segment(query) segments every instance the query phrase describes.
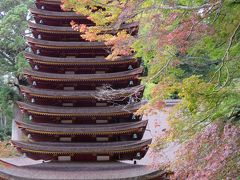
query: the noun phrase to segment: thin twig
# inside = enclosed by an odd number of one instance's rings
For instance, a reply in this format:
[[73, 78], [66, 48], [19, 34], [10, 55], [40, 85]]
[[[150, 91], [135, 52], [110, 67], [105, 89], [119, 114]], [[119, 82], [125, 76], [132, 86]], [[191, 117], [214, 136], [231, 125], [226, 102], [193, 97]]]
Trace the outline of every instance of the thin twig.
[[239, 22], [235, 29], [230, 37], [228, 44], [228, 45], [221, 60], [221, 63], [218, 69], [217, 69], [212, 77], [209, 82], [210, 82], [214, 79], [217, 74], [218, 74], [218, 82], [215, 88], [217, 88], [218, 87], [220, 83], [220, 79], [222, 75], [222, 70], [226, 63], [227, 60], [228, 62], [229, 51], [232, 45], [233, 40], [237, 32], [240, 27], [240, 20]]

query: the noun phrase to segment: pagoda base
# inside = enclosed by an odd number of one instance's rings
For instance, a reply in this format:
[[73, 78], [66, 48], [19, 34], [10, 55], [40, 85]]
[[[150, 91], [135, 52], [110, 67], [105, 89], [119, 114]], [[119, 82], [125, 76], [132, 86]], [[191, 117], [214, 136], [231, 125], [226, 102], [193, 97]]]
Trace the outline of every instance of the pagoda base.
[[57, 180], [69, 180], [67, 179], [76, 180], [98, 180], [102, 179], [107, 180], [149, 180], [147, 179], [156, 180], [167, 179], [167, 173], [163, 171], [157, 169], [153, 169], [146, 165], [137, 165], [121, 162], [47, 162], [35, 161], [25, 158], [20, 157], [17, 158], [0, 159], [0, 179], [21, 180]]

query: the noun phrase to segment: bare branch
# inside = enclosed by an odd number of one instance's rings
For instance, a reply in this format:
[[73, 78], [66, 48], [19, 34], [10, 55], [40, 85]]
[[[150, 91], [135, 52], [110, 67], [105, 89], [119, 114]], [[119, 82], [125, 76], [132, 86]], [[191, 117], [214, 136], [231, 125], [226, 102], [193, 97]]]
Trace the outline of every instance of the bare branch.
[[97, 93], [92, 95], [95, 98], [102, 101], [108, 101], [115, 102], [120, 101], [120, 102], [125, 100], [128, 98], [134, 98], [134, 101], [141, 98], [139, 98], [141, 94], [140, 94], [144, 87], [143, 85], [131, 87], [120, 89], [114, 89], [109, 85], [105, 84], [107, 85], [105, 85], [98, 89]]
[[164, 5], [157, 6], [156, 8], [167, 10], [186, 10], [190, 11], [203, 9], [215, 6], [220, 4], [220, 1], [215, 2], [217, 3], [207, 3], [200, 6], [186, 6], [176, 5], [172, 6]]
[[[226, 61], [228, 61], [229, 51], [232, 45], [233, 40], [237, 32], [240, 27], [240, 20], [239, 22], [235, 29], [230, 37], [228, 44], [228, 45], [223, 56], [221, 60], [221, 63], [219, 67], [215, 72], [213, 76], [209, 82], [210, 82], [214, 79], [217, 74], [218, 74], [218, 82], [216, 86], [217, 87], [220, 83], [220, 79], [222, 75], [222, 71], [225, 65], [226, 65]], [[226, 81], [228, 81], [229, 77], [228, 76]], [[226, 83], [227, 82], [223, 83], [226, 84]]]
[[172, 58], [170, 58], [166, 63], [154, 76], [150, 78], [148, 82], [152, 81], [154, 79], [160, 75], [169, 65], [172, 60]]

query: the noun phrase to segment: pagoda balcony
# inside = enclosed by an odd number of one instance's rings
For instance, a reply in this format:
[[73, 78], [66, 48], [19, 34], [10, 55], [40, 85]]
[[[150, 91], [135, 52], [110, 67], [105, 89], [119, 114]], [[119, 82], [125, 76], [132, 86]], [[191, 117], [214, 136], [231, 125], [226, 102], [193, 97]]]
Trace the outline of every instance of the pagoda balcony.
[[[25, 111], [26, 113], [20, 115], [24, 115], [24, 116], [26, 120], [38, 123], [42, 123], [61, 124], [104, 124], [119, 123], [132, 122], [141, 121], [142, 119], [142, 115], [134, 115], [133, 113], [125, 114], [121, 114], [105, 116], [96, 116], [98, 115], [86, 116], [82, 115], [82, 116], [75, 115], [69, 116], [68, 115], [62, 116], [55, 116], [47, 114], [42, 113], [38, 114]], [[135, 113], [137, 111], [136, 109]]]
[[57, 49], [45, 48], [40, 48], [33, 46], [31, 46], [31, 49], [33, 52], [35, 54], [52, 57], [69, 57], [86, 58], [90, 58], [103, 57], [107, 57], [109, 54], [110, 50], [108, 49], [72, 49], [61, 49], [55, 48]]
[[36, 141], [69, 142], [105, 142], [120, 141], [141, 140], [147, 125], [148, 121], [143, 121], [125, 123], [121, 123], [93, 125], [80, 125], [60, 124], [38, 123], [31, 122], [29, 123], [21, 121], [16, 121], [18, 126], [30, 140]]
[[33, 7], [29, 9], [36, 23], [41, 24], [53, 26], [69, 26], [71, 21], [73, 21], [80, 24], [93, 25], [95, 24], [89, 20], [84, 16], [77, 14], [74, 12], [67, 12], [51, 11], [40, 9], [37, 8], [37, 7]]
[[101, 100], [97, 98], [99, 95], [99, 91], [97, 90], [74, 91], [70, 90], [61, 90], [41, 89], [23, 86], [20, 86], [21, 91], [24, 95], [25, 98], [30, 102], [34, 101], [35, 104], [43, 105], [62, 106], [67, 106], [65, 105], [76, 107], [80, 107], [87, 106], [85, 107], [100, 106], [110, 106], [114, 104], [125, 104], [129, 103], [130, 97], [134, 95], [134, 100], [140, 100], [142, 97], [144, 88], [143, 84], [135, 87], [129, 87], [121, 90], [117, 92], [117, 91], [114, 92], [114, 96], [109, 100]]
[[100, 87], [106, 84], [108, 84], [112, 86], [112, 88], [123, 88], [140, 85], [140, 81], [139, 76], [143, 71], [142, 67], [139, 68], [127, 71], [113, 73], [95, 74], [60, 74], [40, 72], [31, 70], [26, 70], [24, 71], [24, 75], [26, 75], [28, 79], [28, 82], [33, 85], [37, 88], [50, 89], [64, 89], [67, 87], [73, 87], [74, 90], [94, 90], [98, 87]]
[[35, 3], [37, 8], [39, 9], [43, 9], [51, 11], [62, 11], [61, 6], [60, 8], [61, 3], [62, 5], [61, 0], [36, 0]]
[[60, 0], [36, 0], [36, 3], [40, 3], [49, 4], [54, 4], [60, 6], [60, 5], [62, 1]]
[[131, 64], [128, 64], [127, 62], [124, 64], [119, 65], [115, 64], [111, 65], [97, 64], [76, 65], [70, 64], [65, 66], [57, 65], [53, 65], [54, 63], [50, 65], [41, 64], [37, 62], [37, 63], [30, 62], [30, 64], [31, 68], [40, 72], [52, 73], [59, 74], [68, 74], [66, 73], [73, 74], [104, 74], [121, 72], [125, 72], [129, 70], [136, 69], [140, 67], [140, 63], [135, 61]]
[[68, 157], [68, 160], [77, 161], [104, 161], [123, 160], [127, 160], [140, 159], [144, 157], [149, 147], [151, 140], [142, 140], [140, 141], [132, 141], [112, 142], [90, 143], [73, 143], [67, 142], [69, 143], [57, 142], [32, 142], [16, 141], [12, 141], [12, 144], [16, 147], [18, 151], [24, 154], [28, 157], [37, 160], [58, 160], [64, 157]]
[[91, 58], [84, 58], [68, 57], [64, 58], [56, 57], [52, 57], [37, 55], [33, 53], [27, 52], [25, 52], [24, 55], [33, 69], [37, 69], [36, 68], [40, 71], [56, 73], [65, 73], [65, 71], [76, 71], [76, 74], [81, 73], [90, 73], [103, 72], [110, 73], [122, 71], [126, 71], [130, 69], [134, 69], [139, 67], [141, 62], [132, 56], [120, 57], [113, 60], [109, 60], [103, 57]]

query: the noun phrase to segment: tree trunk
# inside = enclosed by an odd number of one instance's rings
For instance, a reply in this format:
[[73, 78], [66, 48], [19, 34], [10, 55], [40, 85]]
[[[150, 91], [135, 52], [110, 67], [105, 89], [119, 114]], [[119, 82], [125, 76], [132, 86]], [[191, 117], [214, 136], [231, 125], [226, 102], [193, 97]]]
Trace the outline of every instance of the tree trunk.
[[7, 125], [7, 117], [2, 113], [1, 112], [0, 122], [0, 126], [1, 128], [5, 128]]
[[7, 127], [7, 117], [5, 116], [3, 116], [3, 123], [4, 127]]
[[0, 122], [0, 126], [2, 129], [3, 125], [3, 113], [1, 113]]

